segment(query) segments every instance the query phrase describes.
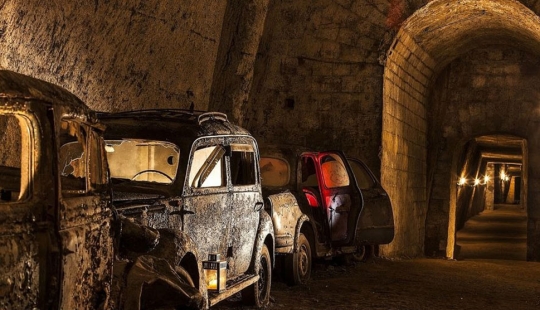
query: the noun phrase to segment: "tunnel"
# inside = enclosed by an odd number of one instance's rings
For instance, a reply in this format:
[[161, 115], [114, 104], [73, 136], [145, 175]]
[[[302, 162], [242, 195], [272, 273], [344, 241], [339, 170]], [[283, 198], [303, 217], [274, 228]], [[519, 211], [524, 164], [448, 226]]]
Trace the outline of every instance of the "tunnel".
[[[96, 115], [137, 110], [159, 110], [180, 109], [191, 116], [211, 111], [248, 132], [255, 142], [244, 155], [256, 167], [255, 145], [301, 146], [312, 151], [339, 151], [366, 164], [378, 186], [370, 195], [390, 198], [394, 226], [385, 228], [394, 235], [389, 244], [358, 244], [322, 251], [306, 247], [312, 237], [305, 228], [286, 226], [296, 233], [263, 239], [272, 259], [264, 259], [267, 268], [273, 258], [271, 307], [318, 309], [404, 309], [459, 309], [488, 307], [538, 309], [537, 263], [540, 259], [540, 38], [540, 0], [160, 0], [74, 1], [0, 0], [0, 68], [59, 86], [77, 97], [90, 108], [92, 116], [80, 121], [84, 125]], [[296, 265], [292, 259], [278, 261], [287, 249], [294, 253], [293, 236], [306, 238], [300, 257], [322, 253], [323, 259], [300, 265], [314, 267], [309, 288], [284, 285], [279, 267]], [[29, 280], [46, 288], [40, 292], [42, 302], [57, 302], [46, 295], [60, 291], [43, 276], [69, 287], [57, 265], [57, 270], [37, 273], [35, 277], [14, 275], [0, 279], [0, 307], [8, 308], [2, 298], [9, 293], [23, 300], [26, 294], [14, 294], [17, 285], [24, 290]], [[5, 146], [0, 161], [11, 168], [25, 141], [10, 120], [0, 120], [0, 142]], [[58, 261], [65, 257], [84, 263], [73, 251], [14, 246], [0, 239], [0, 254], [22, 258], [17, 251], [26, 248], [34, 259], [45, 252]], [[22, 111], [44, 97], [43, 91], [31, 86], [22, 98], [10, 99], [0, 96], [5, 110], [11, 104]], [[42, 225], [41, 221], [63, 218], [49, 213], [35, 220], [33, 210], [12, 217], [16, 226], [24, 219], [54, 230], [61, 225]], [[195, 216], [177, 200], [162, 205], [172, 210], [176, 223]], [[204, 268], [192, 252], [182, 261], [190, 278]], [[21, 211], [2, 187], [1, 216]], [[86, 296], [97, 303], [115, 288], [106, 283], [94, 286], [99, 298]], [[55, 159], [54, 150], [59, 147], [47, 133], [35, 137], [48, 140], [46, 157]], [[59, 193], [48, 200], [39, 199], [40, 208], [51, 211], [55, 200], [63, 200]], [[53, 121], [58, 108], [43, 109], [43, 124]], [[60, 189], [61, 183], [43, 183], [44, 174], [35, 175], [45, 189]], [[217, 150], [228, 156], [242, 148], [229, 146]], [[56, 232], [35, 239], [43, 242], [63, 236]], [[253, 210], [267, 212], [270, 199], [266, 199]], [[359, 189], [358, 201], [368, 201], [367, 188]], [[97, 143], [108, 128], [95, 126]], [[222, 256], [238, 251], [228, 243]], [[189, 151], [181, 151], [179, 162], [187, 162]], [[0, 227], [6, 231], [15, 226], [4, 221]], [[219, 228], [211, 236], [227, 236]], [[266, 220], [268, 235], [275, 233]], [[53, 261], [40, 256], [40, 264]], [[8, 81], [0, 89], [14, 87]], [[85, 202], [80, 209], [92, 211]], [[99, 193], [89, 192], [97, 202]], [[295, 201], [288, 194], [282, 201]], [[163, 207], [156, 202], [152, 212]], [[201, 278], [194, 282], [203, 289]], [[39, 167], [52, 169], [48, 162]], [[30, 264], [20, 263], [21, 271]], [[223, 168], [232, 163], [224, 159]], [[49, 130], [59, 131], [64, 124]]]
[[[521, 203], [528, 212], [527, 260], [538, 260], [538, 208], [535, 203], [538, 193], [535, 188], [537, 164], [537, 91], [530, 91], [536, 77], [526, 73], [535, 68], [540, 50], [540, 18], [518, 1], [432, 1], [417, 11], [403, 23], [389, 51], [384, 74], [381, 178], [399, 207], [397, 213], [398, 226], [395, 241], [384, 250], [390, 253], [411, 256], [423, 254], [432, 255], [442, 250], [449, 259], [454, 257], [455, 231], [462, 220], [460, 213], [463, 208], [460, 195], [468, 195], [467, 200], [474, 200], [473, 193], [461, 193], [456, 185], [466, 171], [467, 177], [485, 174], [491, 163], [486, 158], [492, 158], [495, 168], [506, 162], [505, 157], [512, 157], [510, 163], [518, 163], [523, 168], [520, 173]], [[519, 155], [512, 155], [512, 144], [522, 144]]]
[[[354, 0], [308, 2], [243, 0], [224, 2], [214, 6], [212, 1], [189, 1], [182, 5], [171, 2], [130, 3], [123, 1], [110, 5], [97, 1], [93, 3], [68, 3], [55, 0], [47, 10], [37, 2], [6, 1], [0, 8], [4, 18], [0, 26], [1, 67], [30, 75], [61, 86], [74, 93], [95, 110], [110, 111], [155, 108], [177, 108], [221, 111], [230, 114], [230, 119], [246, 127], [261, 142], [302, 144], [321, 149], [341, 149], [347, 154], [361, 158], [381, 180], [393, 201], [396, 230], [394, 241], [380, 250], [388, 257], [453, 256], [458, 205], [455, 185], [461, 176], [463, 149], [484, 145], [481, 137], [504, 137], [502, 144], [522, 138], [521, 204], [527, 213], [527, 260], [540, 260], [540, 220], [538, 181], [538, 77], [540, 45], [540, 5], [535, 1], [498, 0], [491, 1], [409, 0], [372, 1]], [[492, 146], [493, 163], [506, 163], [499, 146]]]

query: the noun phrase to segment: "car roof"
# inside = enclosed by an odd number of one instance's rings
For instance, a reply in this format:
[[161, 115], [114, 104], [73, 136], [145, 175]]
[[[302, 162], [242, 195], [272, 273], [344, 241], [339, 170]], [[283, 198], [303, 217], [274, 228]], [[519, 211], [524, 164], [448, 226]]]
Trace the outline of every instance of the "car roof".
[[0, 70], [0, 98], [13, 99], [37, 99], [45, 103], [63, 106], [69, 106], [73, 108], [78, 108], [87, 110], [89, 109], [84, 102], [70, 92], [59, 86], [32, 77], [7, 70]]
[[149, 109], [111, 113], [103, 112], [98, 112], [98, 117], [107, 127], [105, 134], [106, 139], [136, 138], [141, 139], [158, 139], [170, 141], [179, 145], [187, 140], [191, 142], [200, 137], [210, 136], [233, 135], [250, 135], [249, 131], [239, 126], [233, 124], [229, 122], [225, 114], [217, 112], [209, 112], [178, 109]]

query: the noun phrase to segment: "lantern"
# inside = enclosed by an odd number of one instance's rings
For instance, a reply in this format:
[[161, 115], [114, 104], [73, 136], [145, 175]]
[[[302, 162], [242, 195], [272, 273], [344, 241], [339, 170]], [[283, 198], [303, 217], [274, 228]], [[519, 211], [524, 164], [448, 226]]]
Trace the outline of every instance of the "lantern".
[[220, 260], [220, 254], [209, 254], [208, 261], [204, 261], [202, 262], [206, 280], [207, 289], [210, 291], [214, 291], [220, 293], [224, 291], [226, 286], [227, 262]]

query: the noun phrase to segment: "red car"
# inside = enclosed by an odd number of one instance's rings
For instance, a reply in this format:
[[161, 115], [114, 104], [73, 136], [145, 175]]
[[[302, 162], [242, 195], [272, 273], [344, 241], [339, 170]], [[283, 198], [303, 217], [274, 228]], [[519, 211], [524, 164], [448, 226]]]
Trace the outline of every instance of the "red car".
[[282, 269], [291, 284], [305, 283], [310, 277], [312, 258], [329, 258], [339, 255], [350, 255], [359, 259], [363, 259], [367, 248], [376, 248], [379, 244], [389, 244], [394, 238], [394, 225], [392, 207], [389, 197], [373, 174], [364, 163], [356, 159], [349, 159], [340, 151], [312, 151], [303, 147], [287, 145], [261, 146], [261, 158], [260, 162], [263, 188], [263, 194], [268, 201], [269, 211], [273, 219], [276, 239], [276, 254], [284, 257]]

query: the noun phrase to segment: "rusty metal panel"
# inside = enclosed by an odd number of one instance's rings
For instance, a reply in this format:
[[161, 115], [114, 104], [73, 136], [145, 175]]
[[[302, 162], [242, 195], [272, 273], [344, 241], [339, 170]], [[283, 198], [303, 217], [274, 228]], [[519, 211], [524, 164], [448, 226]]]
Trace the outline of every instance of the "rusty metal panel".
[[[39, 264], [39, 245], [34, 223], [28, 222], [23, 222], [19, 219], [3, 217], [0, 220], [0, 308], [5, 309], [32, 309], [38, 306], [40, 273]], [[0, 207], [0, 212], [4, 213], [6, 210]], [[54, 286], [54, 281], [50, 283]]]
[[60, 305], [60, 309], [106, 309], [110, 292], [111, 273], [112, 261], [112, 252], [113, 248], [110, 227], [108, 221], [104, 221], [64, 230], [59, 233], [62, 240], [63, 257], [62, 262], [63, 267], [62, 288], [62, 293]]
[[302, 217], [303, 213], [300, 209], [295, 196], [291, 192], [287, 191], [285, 192], [271, 195], [267, 197], [271, 205], [273, 225], [274, 225], [276, 242], [276, 251], [281, 253], [280, 248], [288, 247], [292, 253], [294, 242], [295, 234], [299, 219]]

